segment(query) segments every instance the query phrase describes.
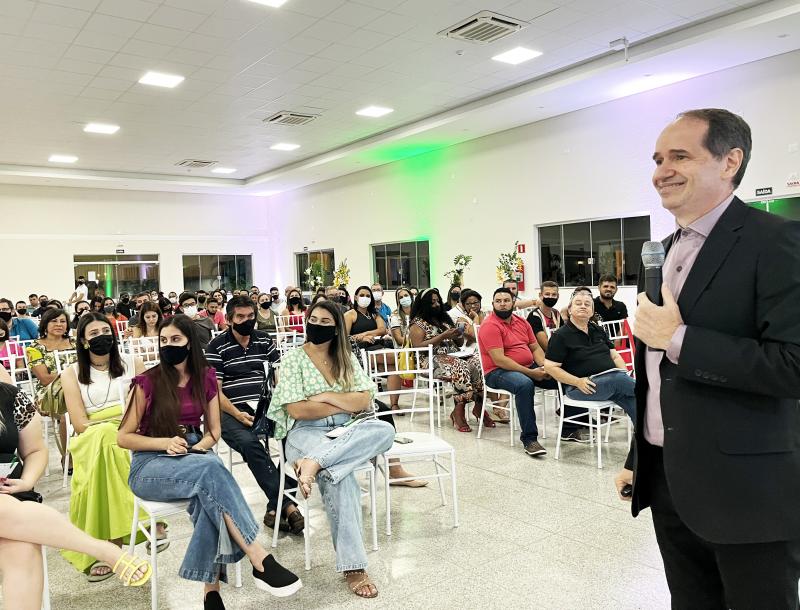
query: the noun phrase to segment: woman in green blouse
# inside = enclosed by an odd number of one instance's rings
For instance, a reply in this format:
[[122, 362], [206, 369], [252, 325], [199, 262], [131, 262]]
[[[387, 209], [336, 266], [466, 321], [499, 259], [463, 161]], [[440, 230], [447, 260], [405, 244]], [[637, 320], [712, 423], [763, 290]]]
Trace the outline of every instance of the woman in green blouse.
[[367, 559], [362, 537], [361, 512], [361, 490], [353, 471], [390, 448], [394, 439], [394, 430], [391, 424], [375, 419], [368, 419], [343, 427], [359, 414], [373, 411], [372, 400], [377, 388], [359, 365], [351, 350], [342, 313], [335, 303], [320, 300], [310, 308], [306, 329], [306, 344], [290, 351], [282, 358], [278, 385], [274, 392], [267, 417], [275, 421], [275, 439], [286, 438], [286, 460], [294, 465], [302, 493], [308, 497], [315, 482], [319, 484], [330, 524], [336, 555], [336, 572], [343, 572], [350, 589], [359, 597], [374, 598], [378, 591], [366, 573]]

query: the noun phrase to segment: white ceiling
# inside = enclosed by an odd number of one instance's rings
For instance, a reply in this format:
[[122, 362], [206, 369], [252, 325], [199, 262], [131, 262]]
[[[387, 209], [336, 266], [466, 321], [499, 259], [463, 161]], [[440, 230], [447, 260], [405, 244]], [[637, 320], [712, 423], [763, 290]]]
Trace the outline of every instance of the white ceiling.
[[[243, 194], [293, 188], [387, 162], [387, 155], [364, 153], [398, 143], [413, 153], [416, 138], [451, 144], [629, 94], [613, 84], [653, 73], [655, 80], [692, 61], [692, 68], [678, 71], [683, 79], [800, 47], [800, 2], [693, 0], [289, 0], [279, 10], [243, 0], [0, 0], [0, 117], [0, 182], [236, 193]], [[531, 23], [524, 30], [490, 45], [481, 46], [439, 37], [435, 33], [481, 10], [493, 10]], [[303, 127], [266, 126], [261, 120], [281, 109], [321, 114], [319, 119]], [[489, 59], [519, 44], [541, 51], [543, 56], [515, 67]], [[228, 178], [218, 178], [207, 169], [188, 171], [174, 165], [185, 158], [208, 159], [239, 170]], [[148, 69], [186, 76], [176, 89], [159, 89], [136, 83]], [[395, 112], [377, 120], [355, 116], [355, 110], [371, 104], [393, 107]], [[608, 42], [626, 35], [632, 46], [630, 63], [609, 52]], [[82, 132], [86, 122], [107, 122], [122, 126], [113, 137]], [[68, 168], [46, 162], [51, 153], [77, 155], [80, 161]], [[288, 153], [268, 150], [276, 142], [296, 142], [302, 148]], [[718, 48], [735, 30], [737, 54]], [[715, 52], [698, 54], [701, 44]]]

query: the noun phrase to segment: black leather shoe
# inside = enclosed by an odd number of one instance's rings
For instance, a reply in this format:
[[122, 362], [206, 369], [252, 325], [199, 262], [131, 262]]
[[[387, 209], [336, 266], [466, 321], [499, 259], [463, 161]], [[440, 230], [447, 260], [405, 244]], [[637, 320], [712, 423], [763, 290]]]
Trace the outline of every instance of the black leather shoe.
[[210, 591], [206, 596], [204, 602], [204, 610], [225, 610], [225, 607], [220, 596], [219, 592], [215, 591]]
[[287, 597], [292, 595], [302, 588], [302, 581], [296, 575], [279, 564], [270, 553], [262, 562], [263, 571], [260, 571], [253, 567], [253, 575], [256, 587], [277, 597]]
[[[267, 510], [264, 517], [263, 522], [267, 527], [274, 529], [276, 519], [276, 515], [269, 510]], [[290, 526], [288, 522], [285, 518], [281, 518], [279, 522], [279, 530], [286, 532], [291, 531]]]

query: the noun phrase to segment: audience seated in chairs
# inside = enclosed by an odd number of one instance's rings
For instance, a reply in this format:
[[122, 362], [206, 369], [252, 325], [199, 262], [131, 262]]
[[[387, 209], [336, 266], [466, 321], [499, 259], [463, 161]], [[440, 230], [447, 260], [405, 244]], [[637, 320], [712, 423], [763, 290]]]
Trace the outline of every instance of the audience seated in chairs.
[[116, 305], [113, 299], [107, 296], [103, 301], [103, 312], [106, 316], [113, 327], [116, 329], [116, 321], [128, 321], [127, 317], [117, 311]]
[[[178, 314], [163, 322], [160, 328], [160, 364], [133, 379], [134, 392], [118, 434], [120, 446], [134, 451], [129, 480], [131, 491], [143, 500], [166, 502], [191, 499], [188, 511], [195, 527], [179, 572], [181, 578], [204, 583], [204, 608], [217, 610], [224, 607], [219, 592], [219, 581], [227, 582], [227, 565], [236, 563], [246, 555], [252, 564], [256, 587], [278, 596], [289, 596], [303, 585], [296, 576], [278, 564], [256, 540], [259, 527], [242, 494], [238, 484], [212, 449], [220, 437], [219, 391], [214, 369], [208, 366], [198, 343], [196, 326], [187, 316]], [[165, 455], [184, 455], [179, 460]]]
[[255, 410], [247, 403], [256, 404], [261, 396], [265, 380], [265, 363], [272, 364], [278, 362], [280, 356], [275, 344], [266, 332], [255, 330], [256, 314], [254, 304], [247, 295], [231, 298], [226, 307], [229, 326], [228, 330], [214, 338], [207, 346], [205, 355], [209, 365], [215, 368], [219, 385], [219, 403], [222, 411], [221, 420], [222, 437], [231, 449], [241, 454], [267, 498], [267, 508], [263, 521], [270, 528], [277, 526], [283, 530], [298, 534], [303, 533], [304, 519], [294, 504], [284, 504], [284, 514], [277, 518], [276, 513], [280, 482], [279, 473], [263, 444], [253, 430]]
[[284, 309], [285, 309], [286, 299], [281, 296], [279, 288], [275, 286], [270, 288], [270, 308], [275, 315], [281, 315]]
[[[443, 308], [441, 297], [437, 289], [430, 288], [417, 295], [412, 310], [412, 319], [409, 333], [412, 347], [426, 347], [432, 344], [434, 355], [434, 378], [452, 383], [454, 390], [454, 410], [449, 416], [455, 428], [462, 432], [470, 432], [471, 428], [466, 421], [465, 409], [467, 402], [474, 401], [473, 413], [481, 414], [483, 395], [483, 379], [477, 353], [464, 360], [450, 354], [457, 352], [464, 343], [463, 332], [452, 321]], [[424, 357], [419, 365], [423, 368], [428, 367], [427, 361]]]
[[606, 274], [599, 277], [598, 284], [599, 296], [595, 297], [595, 314], [598, 320], [606, 322], [618, 321], [628, 318], [628, 313], [626, 305], [622, 301], [617, 301], [613, 298], [617, 292], [617, 279], [614, 275]]
[[10, 333], [9, 326], [4, 318], [0, 318], [0, 364], [7, 369], [10, 369], [13, 360], [15, 370], [25, 366], [24, 359], [24, 355], [22, 347], [19, 343], [10, 339]]
[[130, 336], [132, 332], [133, 327], [139, 324], [138, 313], [141, 307], [144, 303], [149, 302], [149, 296], [147, 292], [140, 292], [134, 296], [134, 307], [131, 315], [128, 320], [129, 324], [126, 336]]
[[[127, 380], [144, 371], [144, 364], [137, 358], [123, 358], [120, 354], [115, 331], [106, 315], [90, 312], [82, 317], [76, 333], [77, 362], [65, 369], [61, 376], [64, 395], [72, 426], [76, 434], [69, 442], [69, 452], [74, 470], [71, 484], [70, 519], [73, 524], [93, 537], [121, 544], [123, 538], [130, 534], [130, 525], [133, 515], [133, 498], [127, 485], [130, 465], [130, 454], [117, 445], [117, 433], [123, 413], [121, 398]], [[67, 551], [62, 554], [77, 570], [88, 573], [89, 582], [98, 582], [112, 577], [112, 567], [89, 555]]]
[[30, 313], [31, 316], [35, 318], [41, 318], [46, 309], [49, 302], [48, 296], [44, 294], [39, 295], [37, 298], [35, 294], [31, 294], [29, 298], [30, 303], [33, 307], [33, 309]]
[[443, 307], [444, 312], [449, 312], [452, 308], [456, 308], [460, 302], [461, 293], [462, 289], [460, 285], [453, 284], [448, 288], [447, 300]]
[[[46, 310], [41, 318], [38, 331], [40, 338], [32, 342], [26, 349], [28, 364], [33, 380], [35, 396], [38, 408], [42, 408], [42, 397], [48, 387], [58, 376], [55, 351], [75, 350], [75, 343], [69, 334], [67, 313], [62, 310]], [[62, 454], [62, 467], [63, 465], [63, 451], [66, 440], [66, 426], [65, 421], [62, 417], [67, 410], [64, 404], [61, 412], [43, 412], [43, 414], [59, 421], [58, 449]], [[74, 353], [64, 357], [66, 365], [75, 359]]]
[[384, 293], [382, 285], [376, 282], [371, 287], [372, 294], [375, 301], [375, 309], [377, 314], [383, 319], [384, 323], [388, 326], [390, 316], [392, 312], [391, 308], [383, 302]]
[[634, 392], [635, 382], [627, 373], [626, 364], [614, 348], [605, 331], [592, 321], [594, 313], [594, 302], [591, 295], [584, 290], [573, 292], [568, 308], [571, 319], [551, 336], [546, 353], [545, 370], [557, 381], [562, 383], [565, 394], [571, 399], [588, 401], [595, 400], [612, 400], [621, 407], [631, 419], [635, 421], [635, 401]]
[[92, 312], [103, 313], [103, 308], [104, 298], [102, 297], [96, 296], [91, 298], [90, 303], [90, 308]]
[[465, 343], [461, 351], [469, 354], [476, 353], [475, 325], [480, 325], [487, 315], [481, 311], [482, 296], [479, 293], [466, 287], [461, 293], [460, 300], [457, 306], [450, 309], [448, 313], [454, 324], [463, 326]]
[[517, 413], [521, 430], [520, 437], [524, 450], [528, 455], [537, 456], [546, 454], [546, 449], [539, 443], [534, 404], [535, 385], [548, 377], [541, 367], [546, 359], [544, 353], [538, 344], [531, 328], [527, 321], [514, 314], [514, 296], [508, 288], [498, 288], [493, 294], [493, 315], [487, 317], [479, 330], [485, 377], [487, 386], [508, 391], [514, 394]]
[[219, 303], [213, 299], [208, 299], [206, 302], [206, 307], [199, 312], [199, 316], [210, 319], [213, 323], [216, 331], [223, 331], [227, 329], [228, 325], [225, 318], [225, 314], [223, 312]]
[[390, 333], [395, 347], [403, 347], [408, 343], [410, 346], [409, 332], [413, 299], [409, 289], [402, 287], [396, 291], [395, 296], [398, 305], [396, 310], [392, 313], [389, 322]]
[[286, 439], [286, 460], [296, 470], [301, 493], [308, 498], [316, 481], [319, 485], [330, 524], [336, 555], [336, 572], [343, 572], [349, 587], [357, 596], [369, 598], [377, 596], [378, 591], [366, 573], [367, 561], [361, 530], [361, 490], [353, 471], [390, 448], [394, 439], [394, 430], [390, 424], [376, 419], [367, 419], [348, 428], [347, 432], [335, 438], [325, 436], [328, 432], [349, 422], [354, 415], [372, 410], [371, 401], [377, 389], [353, 355], [342, 315], [337, 306], [329, 301], [319, 301], [310, 312], [307, 327], [307, 343], [287, 353], [281, 363], [280, 379], [273, 395], [268, 415], [275, 423], [275, 439]]
[[179, 307], [175, 310], [175, 314], [183, 314], [188, 316], [194, 323], [197, 327], [197, 339], [200, 345], [204, 350], [210, 341], [215, 330], [213, 321], [207, 317], [201, 316], [198, 307], [197, 300], [193, 292], [183, 292], [179, 297]]
[[263, 293], [258, 296], [258, 306], [256, 320], [256, 329], [270, 333], [276, 333], [276, 315], [272, 307], [272, 296], [268, 293]]
[[0, 320], [4, 320], [9, 326], [10, 336], [18, 337], [22, 341], [36, 339], [38, 336], [38, 330], [35, 323], [27, 314], [27, 310], [21, 301], [17, 303], [16, 310], [10, 299], [2, 298], [0, 301]]
[[123, 582], [132, 586], [139, 586], [147, 582], [152, 572], [148, 562], [134, 559], [111, 543], [94, 539], [82, 532], [70, 523], [67, 518], [50, 507], [41, 505], [41, 496], [32, 489], [44, 473], [47, 460], [47, 448], [43, 442], [40, 418], [25, 392], [13, 386], [10, 376], [0, 366], [0, 462], [8, 463], [15, 453], [21, 461], [8, 477], [0, 481], [0, 570], [5, 608], [17, 610], [37, 610], [42, 607], [44, 578], [42, 556], [42, 545], [70, 550], [95, 556], [112, 566]]
[[91, 310], [90, 305], [88, 301], [78, 301], [75, 305], [75, 313], [69, 327], [73, 330], [76, 330], [82, 315]]
[[117, 303], [117, 311], [123, 315], [130, 321], [132, 313], [131, 301], [129, 293], [124, 292], [120, 294], [119, 299]]
[[162, 313], [160, 307], [156, 304], [148, 301], [143, 303], [139, 311], [138, 320], [138, 324], [132, 328], [132, 338], [158, 337], [158, 329], [162, 319]]
[[281, 315], [285, 316], [289, 316], [289, 322], [288, 329], [300, 333], [304, 333], [303, 325], [303, 321], [305, 317], [306, 306], [302, 298], [302, 294], [299, 289], [293, 288], [287, 293], [287, 307]]

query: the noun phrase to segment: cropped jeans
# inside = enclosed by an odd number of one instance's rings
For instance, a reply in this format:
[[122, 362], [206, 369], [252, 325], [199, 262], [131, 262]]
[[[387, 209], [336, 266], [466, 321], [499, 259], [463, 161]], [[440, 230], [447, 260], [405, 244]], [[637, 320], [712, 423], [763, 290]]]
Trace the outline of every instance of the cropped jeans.
[[590, 401], [609, 400], [613, 401], [622, 408], [632, 421], [636, 422], [636, 401], [634, 393], [635, 381], [626, 372], [621, 371], [604, 374], [591, 380], [595, 383], [595, 394], [584, 394], [578, 388], [571, 386], [565, 386], [565, 393], [570, 399], [582, 401]]
[[394, 440], [394, 429], [391, 424], [378, 420], [368, 420], [349, 427], [345, 433], [335, 439], [327, 438], [326, 433], [350, 420], [350, 414], [339, 414], [316, 420], [296, 421], [292, 429], [288, 432], [286, 446], [286, 459], [288, 464], [292, 464], [304, 458], [316, 461], [322, 468], [316, 477], [330, 525], [336, 556], [336, 572], [365, 569], [368, 564], [362, 536], [361, 490], [354, 471], [391, 447]]
[[128, 484], [135, 495], [144, 500], [165, 502], [191, 500], [187, 510], [194, 525], [194, 530], [179, 571], [181, 578], [213, 584], [219, 579], [227, 583], [226, 564], [236, 563], [244, 557], [245, 553], [231, 538], [222, 515], [229, 516], [247, 544], [253, 543], [259, 530], [259, 526], [244, 498], [238, 484], [217, 455], [210, 451], [206, 454], [188, 454], [178, 457], [168, 457], [159, 452], [135, 452], [132, 460]]

